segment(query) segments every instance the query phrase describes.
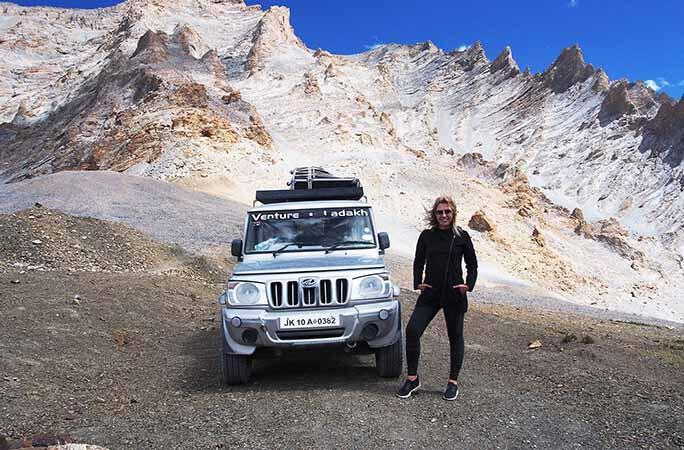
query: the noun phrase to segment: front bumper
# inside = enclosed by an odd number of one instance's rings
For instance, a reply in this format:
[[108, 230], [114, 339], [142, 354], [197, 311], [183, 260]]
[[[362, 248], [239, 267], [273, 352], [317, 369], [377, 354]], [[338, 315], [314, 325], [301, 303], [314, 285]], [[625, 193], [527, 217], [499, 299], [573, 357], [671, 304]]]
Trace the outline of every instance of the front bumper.
[[[299, 309], [274, 311], [270, 310], [239, 308], [222, 306], [221, 310], [223, 350], [229, 354], [252, 355], [258, 347], [287, 348], [341, 344], [364, 341], [372, 348], [386, 347], [393, 344], [401, 337], [401, 321], [400, 306], [397, 300], [384, 301], [336, 308], [324, 308], [308, 310]], [[296, 330], [280, 328], [280, 318], [287, 316], [300, 316], [305, 317], [310, 313], [338, 314], [340, 321], [339, 327]], [[377, 332], [371, 340], [364, 337], [364, 332], [371, 325], [377, 326]], [[234, 326], [232, 322], [235, 317], [239, 318], [240, 326]], [[387, 311], [387, 318], [382, 321], [380, 311]]]

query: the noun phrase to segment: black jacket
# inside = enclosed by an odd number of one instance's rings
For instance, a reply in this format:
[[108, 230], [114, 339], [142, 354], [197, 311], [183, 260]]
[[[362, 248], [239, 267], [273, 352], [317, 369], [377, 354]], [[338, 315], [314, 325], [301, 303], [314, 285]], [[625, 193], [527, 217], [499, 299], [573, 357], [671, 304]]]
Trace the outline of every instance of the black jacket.
[[[455, 234], [450, 230], [442, 230], [436, 228], [425, 230], [420, 234], [417, 244], [413, 268], [414, 276], [414, 290], [421, 283], [429, 284], [433, 287], [423, 292], [417, 301], [444, 305], [456, 305], [461, 312], [467, 312], [467, 295], [461, 295], [459, 290], [453, 290], [452, 285], [466, 284], [469, 292], [473, 290], [477, 279], [477, 259], [471, 239], [467, 232], [459, 228], [459, 234]], [[462, 265], [462, 260], [465, 260], [467, 273], [466, 279], [464, 283]], [[451, 256], [449, 257], [449, 248], [451, 248]], [[449, 260], [449, 268], [445, 266]]]

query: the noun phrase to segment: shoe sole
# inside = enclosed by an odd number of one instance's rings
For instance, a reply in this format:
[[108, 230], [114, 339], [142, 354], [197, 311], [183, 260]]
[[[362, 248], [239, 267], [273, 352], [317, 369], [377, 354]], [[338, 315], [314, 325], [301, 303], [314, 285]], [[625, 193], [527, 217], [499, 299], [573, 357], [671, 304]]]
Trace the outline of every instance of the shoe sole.
[[404, 396], [402, 396], [397, 393], [396, 396], [399, 398], [404, 399], [409, 398], [412, 394], [414, 392], [420, 388], [421, 386], [420, 382], [417, 386], [410, 391]]
[[448, 401], [453, 401], [457, 399], [459, 394], [459, 392], [457, 392], [455, 396], [453, 398], [449, 398], [443, 395], [443, 397], [442, 395], [443, 400]]

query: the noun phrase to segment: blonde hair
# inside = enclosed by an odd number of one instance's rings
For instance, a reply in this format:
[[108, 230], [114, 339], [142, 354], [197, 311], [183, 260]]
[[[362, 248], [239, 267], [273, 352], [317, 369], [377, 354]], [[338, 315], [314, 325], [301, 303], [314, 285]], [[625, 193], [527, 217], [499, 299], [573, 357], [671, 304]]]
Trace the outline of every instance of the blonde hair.
[[449, 196], [443, 195], [437, 197], [434, 201], [431, 209], [426, 209], [425, 212], [424, 220], [427, 226], [432, 229], [436, 229], [439, 225], [436, 214], [437, 207], [441, 204], [447, 204], [452, 211], [452, 216], [451, 227], [453, 232], [457, 235], [461, 234], [459, 229], [456, 225], [457, 209], [453, 199]]

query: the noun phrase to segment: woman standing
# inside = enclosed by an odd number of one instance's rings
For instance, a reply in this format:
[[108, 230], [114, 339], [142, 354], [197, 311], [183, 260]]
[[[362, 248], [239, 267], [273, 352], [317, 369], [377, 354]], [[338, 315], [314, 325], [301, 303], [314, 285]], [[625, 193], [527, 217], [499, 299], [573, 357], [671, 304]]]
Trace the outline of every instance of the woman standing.
[[[468, 306], [466, 292], [473, 290], [477, 277], [477, 259], [469, 234], [455, 225], [456, 208], [452, 199], [447, 196], [440, 196], [435, 201], [432, 208], [426, 215], [426, 221], [430, 227], [421, 233], [417, 243], [413, 267], [414, 277], [414, 289], [422, 291], [406, 328], [406, 340], [407, 378], [397, 393], [399, 398], [407, 398], [421, 386], [417, 371], [420, 352], [420, 339], [426, 328], [441, 308], [445, 316], [450, 346], [450, 372], [446, 389], [443, 396], [444, 400], [455, 400], [459, 393], [457, 381], [463, 360], [464, 350], [463, 327], [465, 314]], [[466, 262], [467, 274], [465, 282], [463, 278], [462, 259]]]

